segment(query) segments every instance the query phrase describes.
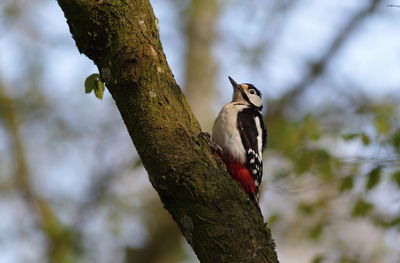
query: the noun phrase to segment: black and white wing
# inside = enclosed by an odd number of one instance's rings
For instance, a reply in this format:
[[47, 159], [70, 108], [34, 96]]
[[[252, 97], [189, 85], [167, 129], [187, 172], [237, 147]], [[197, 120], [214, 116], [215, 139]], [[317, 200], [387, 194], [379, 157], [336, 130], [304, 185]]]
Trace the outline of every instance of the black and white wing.
[[254, 109], [250, 108], [246, 108], [238, 113], [237, 120], [237, 125], [240, 132], [241, 139], [246, 152], [246, 166], [248, 167], [252, 174], [257, 190], [261, 183], [263, 173], [262, 156], [262, 152], [265, 147], [266, 143], [266, 129], [263, 120], [262, 114], [258, 111]]

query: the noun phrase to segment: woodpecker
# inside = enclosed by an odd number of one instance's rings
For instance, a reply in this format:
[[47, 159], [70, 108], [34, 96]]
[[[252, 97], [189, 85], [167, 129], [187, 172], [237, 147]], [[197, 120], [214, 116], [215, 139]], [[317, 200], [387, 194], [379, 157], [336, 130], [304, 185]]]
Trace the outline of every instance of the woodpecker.
[[265, 148], [267, 135], [261, 111], [263, 107], [262, 94], [256, 87], [248, 83], [238, 84], [230, 77], [228, 77], [233, 87], [233, 94], [232, 101], [224, 106], [219, 113], [214, 123], [212, 131], [212, 140], [222, 149], [218, 152], [226, 166], [228, 172], [234, 180], [240, 183], [242, 187], [258, 209], [258, 193], [262, 178], [263, 173], [262, 156], [263, 149]]

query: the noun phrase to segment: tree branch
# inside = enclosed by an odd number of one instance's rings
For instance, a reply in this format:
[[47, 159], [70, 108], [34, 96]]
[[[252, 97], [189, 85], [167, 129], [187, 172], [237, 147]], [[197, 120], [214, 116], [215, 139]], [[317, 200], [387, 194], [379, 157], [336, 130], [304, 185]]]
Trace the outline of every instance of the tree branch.
[[209, 146], [209, 140], [204, 136], [199, 136], [201, 130], [186, 101], [174, 79], [166, 60], [160, 41], [155, 16], [148, 0], [127, 0], [123, 1], [111, 0], [58, 0], [79, 50], [93, 60], [100, 70], [101, 75], [114, 99], [132, 139], [147, 171], [151, 182], [158, 193], [165, 207], [170, 213], [202, 262], [278, 262], [273, 242], [260, 214], [239, 186], [226, 172], [223, 165], [212, 152]]
[[326, 50], [317, 61], [311, 63], [304, 77], [289, 91], [283, 96], [281, 100], [270, 107], [271, 109], [270, 114], [278, 115], [290, 105], [293, 105], [299, 97], [309, 87], [320, 77], [326, 72], [326, 68], [345, 44], [350, 37], [363, 23], [372, 13], [374, 13], [379, 6], [380, 0], [370, 0], [367, 4], [356, 13], [354, 15], [342, 28], [328, 46]]
[[217, 65], [214, 60], [212, 52], [217, 33], [216, 32], [216, 26], [219, 10], [219, 4], [217, 0], [192, 0], [187, 12], [187, 26], [185, 29], [186, 45], [185, 68], [185, 81], [184, 92], [191, 108], [203, 128], [209, 127], [213, 124], [209, 122], [212, 115], [212, 108], [210, 104], [214, 101], [215, 85], [215, 80], [217, 69]]
[[75, 242], [73, 232], [59, 221], [49, 203], [44, 199], [37, 195], [31, 185], [29, 168], [26, 159], [23, 140], [20, 134], [20, 127], [19, 114], [16, 106], [16, 102], [4, 92], [0, 83], [0, 108], [5, 126], [7, 129], [10, 139], [11, 149], [11, 153], [15, 162], [14, 167], [14, 176], [16, 187], [21, 194], [25, 202], [28, 206], [30, 210], [36, 217], [37, 223], [48, 242], [48, 253], [49, 261], [57, 263], [68, 263], [73, 262], [75, 254], [73, 243]]

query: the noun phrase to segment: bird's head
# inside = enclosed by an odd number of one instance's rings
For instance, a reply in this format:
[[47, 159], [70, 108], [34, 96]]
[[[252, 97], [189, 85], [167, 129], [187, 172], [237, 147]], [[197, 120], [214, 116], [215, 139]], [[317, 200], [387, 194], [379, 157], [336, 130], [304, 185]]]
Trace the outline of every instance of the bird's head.
[[232, 85], [234, 90], [233, 95], [232, 102], [242, 102], [252, 107], [254, 107], [258, 109], [258, 110], [262, 110], [263, 104], [262, 95], [260, 91], [253, 85], [248, 83], [237, 84], [229, 75], [228, 77]]

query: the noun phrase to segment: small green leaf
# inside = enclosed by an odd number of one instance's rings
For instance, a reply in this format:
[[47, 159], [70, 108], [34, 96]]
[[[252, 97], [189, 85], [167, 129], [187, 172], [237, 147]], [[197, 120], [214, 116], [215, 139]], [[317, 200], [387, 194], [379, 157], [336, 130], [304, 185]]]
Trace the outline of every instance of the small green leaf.
[[94, 91], [96, 97], [100, 99], [102, 99], [104, 94], [105, 88], [104, 83], [101, 81], [100, 76], [99, 74], [95, 73], [96, 74], [91, 74], [90, 76], [86, 78], [85, 83], [85, 92], [87, 93], [91, 93], [91, 91]]
[[366, 187], [367, 191], [371, 190], [372, 189], [378, 184], [379, 184], [381, 177], [381, 172], [382, 168], [381, 166], [377, 166], [369, 172], [368, 177], [367, 184], [366, 182]]
[[353, 208], [351, 213], [353, 217], [358, 217], [367, 215], [373, 208], [374, 207], [373, 204], [370, 203], [365, 201], [364, 199], [360, 198], [355, 204]]
[[99, 86], [104, 93], [105, 90], [105, 86], [103, 81], [99, 78], [96, 85], [98, 85], [98, 88]]
[[352, 175], [348, 176], [346, 176], [342, 181], [339, 187], [340, 192], [344, 192], [352, 189], [354, 185], [354, 176]]
[[95, 83], [97, 81], [95, 80], [99, 78], [99, 74], [95, 73], [96, 74], [92, 74], [86, 78], [84, 85], [85, 85], [85, 93], [89, 93], [96, 88]]
[[396, 183], [399, 188], [400, 188], [400, 170], [396, 171], [392, 174], [391, 179]]
[[98, 79], [96, 79], [95, 82], [95, 88], [94, 90], [95, 96], [101, 100], [103, 98], [104, 90], [105, 90], [104, 83], [102, 82]]

